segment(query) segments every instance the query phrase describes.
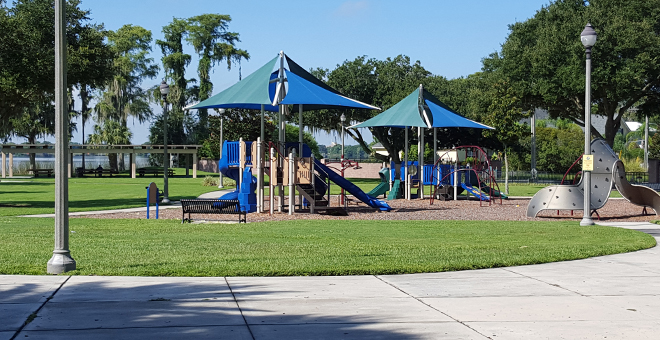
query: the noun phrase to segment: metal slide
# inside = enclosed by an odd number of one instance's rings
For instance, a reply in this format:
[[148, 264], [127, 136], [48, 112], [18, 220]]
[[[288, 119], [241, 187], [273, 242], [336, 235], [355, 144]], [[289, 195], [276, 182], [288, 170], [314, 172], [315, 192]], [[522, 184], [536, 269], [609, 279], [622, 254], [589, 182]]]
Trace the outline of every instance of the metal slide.
[[660, 210], [660, 195], [653, 189], [643, 186], [630, 184], [626, 178], [624, 164], [619, 160], [617, 160], [614, 165], [612, 172], [612, 178], [618, 190], [625, 199], [634, 204], [644, 207], [649, 207], [653, 209], [657, 215]]
[[386, 203], [380, 200], [374, 198], [368, 195], [358, 187], [354, 184], [344, 178], [343, 177], [324, 165], [319, 160], [315, 159], [315, 166], [321, 169], [328, 174], [329, 179], [336, 184], [343, 188], [358, 199], [365, 203], [371, 207], [378, 209], [382, 211], [390, 211], [391, 207]]
[[[618, 161], [618, 157], [605, 141], [599, 138], [593, 140], [591, 144], [591, 152], [594, 156], [594, 169], [591, 173], [591, 210], [596, 210], [602, 208], [608, 200], [612, 187], [612, 172], [616, 161]], [[539, 212], [545, 210], [583, 210], [584, 206], [584, 196], [583, 181], [581, 180], [577, 185], [553, 185], [540, 190], [530, 201], [527, 211], [527, 217], [536, 217]]]

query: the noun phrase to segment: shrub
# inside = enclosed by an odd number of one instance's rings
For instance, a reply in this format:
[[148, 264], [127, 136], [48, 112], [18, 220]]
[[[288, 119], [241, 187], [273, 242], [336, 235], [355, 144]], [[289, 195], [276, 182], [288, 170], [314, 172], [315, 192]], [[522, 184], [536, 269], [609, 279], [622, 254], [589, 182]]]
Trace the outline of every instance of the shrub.
[[218, 179], [214, 177], [210, 176], [206, 176], [203, 181], [202, 185], [205, 186], [218, 186]]

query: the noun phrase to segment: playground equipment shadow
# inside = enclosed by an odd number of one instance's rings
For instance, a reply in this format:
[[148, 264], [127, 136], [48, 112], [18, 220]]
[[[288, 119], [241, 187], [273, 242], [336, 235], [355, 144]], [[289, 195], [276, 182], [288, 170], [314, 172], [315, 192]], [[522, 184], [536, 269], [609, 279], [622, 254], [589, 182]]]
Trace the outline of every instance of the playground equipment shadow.
[[[118, 277], [80, 276], [2, 276], [0, 287], [0, 339], [26, 338], [35, 339], [172, 339], [179, 338], [214, 339], [221, 335], [227, 339], [474, 339], [580, 338], [585, 339], [656, 339], [660, 323], [660, 250], [656, 247], [636, 252], [546, 264], [455, 272], [397, 275], [321, 277]], [[660, 234], [660, 226], [654, 224], [618, 222], [610, 225]]]

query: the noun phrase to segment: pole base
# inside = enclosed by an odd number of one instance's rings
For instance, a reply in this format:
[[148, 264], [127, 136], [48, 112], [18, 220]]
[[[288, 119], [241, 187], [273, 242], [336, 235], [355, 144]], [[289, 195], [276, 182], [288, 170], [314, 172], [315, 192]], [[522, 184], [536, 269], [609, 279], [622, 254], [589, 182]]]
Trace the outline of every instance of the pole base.
[[161, 201], [161, 204], [164, 205], [171, 204], [171, 202], [168, 197], [164, 197]]
[[580, 226], [590, 226], [595, 224], [591, 218], [589, 217], [583, 217], [583, 218], [580, 223]]
[[59, 274], [70, 271], [76, 270], [76, 262], [71, 256], [69, 250], [55, 250], [52, 257], [47, 264], [47, 273], [52, 274]]

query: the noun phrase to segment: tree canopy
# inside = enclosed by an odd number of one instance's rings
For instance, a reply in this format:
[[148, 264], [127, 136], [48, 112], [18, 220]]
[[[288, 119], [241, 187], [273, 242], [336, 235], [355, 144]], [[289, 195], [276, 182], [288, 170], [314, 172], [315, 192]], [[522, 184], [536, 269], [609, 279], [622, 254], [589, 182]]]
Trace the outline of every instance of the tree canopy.
[[[502, 47], [501, 53], [490, 55], [483, 64], [509, 82], [522, 97], [522, 109], [547, 108], [553, 118], [562, 117], [584, 126], [585, 98], [585, 50], [580, 40], [580, 33], [589, 21], [599, 35], [592, 51], [592, 99], [593, 113], [607, 118], [604, 136], [609, 144], [613, 145], [615, 135], [621, 125], [621, 119], [628, 109], [638, 106], [646, 113], [658, 115], [657, 104], [660, 92], [660, 0], [558, 0], [540, 9], [533, 18], [510, 25], [510, 33]], [[592, 128], [592, 133], [598, 136], [598, 132]]]
[[[0, 1], [0, 67], [0, 134], [6, 136], [14, 130], [10, 118], [20, 116], [26, 108], [43, 102], [54, 93], [55, 79], [55, 55], [54, 0], [16, 0], [12, 6], [7, 6], [4, 1]], [[68, 0], [66, 4], [66, 16], [67, 27], [66, 31], [68, 62], [67, 82], [69, 89], [81, 83], [96, 87], [101, 86], [112, 74], [112, 52], [104, 41], [104, 31], [102, 26], [90, 24], [89, 11], [80, 9], [80, 0]]]

